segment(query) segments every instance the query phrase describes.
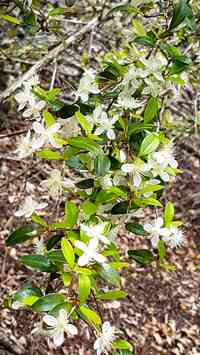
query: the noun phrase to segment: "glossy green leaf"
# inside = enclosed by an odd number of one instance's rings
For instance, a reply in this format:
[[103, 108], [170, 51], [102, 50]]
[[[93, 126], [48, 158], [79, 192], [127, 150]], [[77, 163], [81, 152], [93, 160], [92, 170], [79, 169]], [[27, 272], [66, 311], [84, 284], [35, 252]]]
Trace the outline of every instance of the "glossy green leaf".
[[88, 322], [96, 326], [100, 326], [102, 322], [100, 316], [94, 311], [87, 307], [83, 306], [82, 305], [79, 309], [81, 313]]
[[156, 115], [159, 109], [159, 99], [155, 97], [151, 97], [148, 101], [145, 109], [144, 116], [144, 122], [147, 123], [152, 122]]
[[62, 237], [62, 235], [55, 235], [51, 237], [48, 241], [46, 246], [47, 250], [49, 250], [53, 248], [57, 243], [59, 243]]
[[78, 208], [76, 204], [76, 203], [69, 201], [68, 203], [68, 200], [65, 204], [65, 212], [64, 221], [66, 225], [66, 228], [72, 228], [76, 225], [78, 216]]
[[34, 225], [29, 224], [16, 230], [10, 234], [6, 241], [6, 245], [9, 246], [15, 246], [13, 245], [24, 243], [24, 242], [37, 236], [38, 232], [38, 231]]
[[128, 253], [129, 257], [134, 260], [141, 264], [150, 264], [154, 259], [154, 257], [151, 251], [147, 249], [139, 249], [137, 250], [129, 250]]
[[79, 274], [78, 281], [79, 296], [79, 300], [81, 304], [85, 303], [90, 294], [91, 288], [91, 283], [90, 279], [87, 275], [83, 274]]
[[5, 21], [9, 22], [13, 24], [18, 25], [22, 24], [22, 21], [18, 19], [15, 17], [8, 15], [0, 15], [0, 19], [4, 20]]
[[37, 301], [33, 305], [32, 307], [33, 311], [38, 312], [48, 312], [52, 310], [53, 310], [53, 308], [62, 303], [65, 301], [65, 296], [57, 293], [53, 293], [42, 297]]
[[87, 135], [91, 134], [92, 128], [89, 123], [87, 119], [82, 113], [78, 111], [78, 112], [75, 113], [75, 116], [78, 121], [86, 133]]
[[157, 134], [153, 133], [148, 135], [147, 135], [142, 142], [139, 152], [139, 156], [144, 156], [148, 155], [154, 151], [158, 148], [160, 142], [159, 141], [159, 136]]
[[175, 28], [182, 23], [189, 13], [188, 1], [186, 0], [180, 0], [176, 3], [175, 3], [172, 20], [171, 19], [170, 25], [170, 29], [174, 29]]
[[37, 223], [37, 224], [42, 226], [43, 227], [48, 227], [48, 224], [47, 223], [43, 218], [36, 214], [33, 214], [31, 218], [33, 222]]
[[63, 238], [61, 241], [61, 248], [64, 256], [71, 269], [73, 269], [75, 261], [75, 257], [73, 248], [70, 242], [67, 240]]
[[139, 224], [135, 223], [128, 223], [127, 225], [126, 223], [126, 228], [128, 231], [133, 233], [137, 235], [146, 236], [147, 234], [147, 232], [145, 231], [143, 226]]
[[158, 249], [159, 259], [162, 264], [165, 260], [166, 258], [166, 251], [165, 244], [163, 240], [159, 240], [158, 245]]
[[88, 218], [89, 218], [97, 212], [98, 208], [95, 204], [91, 202], [86, 200], [86, 201], [83, 202], [81, 206], [82, 209], [84, 213], [87, 217]]
[[76, 184], [77, 187], [81, 189], [89, 189], [93, 187], [94, 185], [94, 179], [86, 179], [82, 180], [77, 183]]
[[127, 293], [121, 290], [111, 290], [113, 291], [100, 292], [102, 291], [97, 292], [96, 297], [97, 299], [104, 300], [115, 300], [119, 299], [124, 298], [127, 296]]
[[55, 267], [51, 263], [46, 256], [42, 255], [35, 254], [31, 255], [26, 255], [21, 257], [21, 262], [25, 265], [43, 272], [53, 272], [55, 271]]
[[84, 137], [76, 137], [69, 139], [68, 142], [69, 145], [73, 146], [82, 150], [85, 150], [95, 154], [96, 155], [103, 154], [102, 148], [94, 141], [92, 139]]

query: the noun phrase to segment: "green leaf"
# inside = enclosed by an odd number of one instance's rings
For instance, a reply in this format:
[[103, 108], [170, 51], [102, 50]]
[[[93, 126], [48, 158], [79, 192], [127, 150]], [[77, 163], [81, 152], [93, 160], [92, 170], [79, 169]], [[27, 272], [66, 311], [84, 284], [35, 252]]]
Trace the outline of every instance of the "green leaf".
[[172, 20], [171, 20], [169, 29], [174, 29], [178, 26], [184, 21], [186, 17], [190, 15], [189, 9], [188, 2], [187, 0], [179, 0], [179, 2], [175, 4], [173, 14]]
[[2, 19], [13, 24], [19, 25], [22, 24], [22, 21], [20, 20], [15, 17], [8, 15], [0, 15], [0, 19]]
[[83, 306], [82, 305], [79, 309], [81, 313], [81, 315], [83, 315], [86, 320], [93, 325], [98, 326], [100, 326], [102, 322], [100, 316], [94, 311], [87, 307]]
[[127, 214], [129, 210], [130, 205], [129, 202], [123, 201], [125, 202], [120, 202], [116, 204], [112, 207], [111, 213], [114, 215], [119, 214]]
[[107, 174], [110, 169], [111, 164], [109, 158], [105, 155], [100, 154], [102, 155], [97, 155], [97, 156], [94, 161], [94, 169], [97, 176], [103, 176]]
[[140, 132], [142, 132], [146, 130], [150, 130], [154, 127], [153, 126], [152, 124], [140, 123], [134, 123], [136, 122], [129, 124], [128, 129], [128, 131], [129, 135], [136, 134]]
[[92, 215], [96, 214], [98, 207], [93, 203], [89, 201], [84, 201], [81, 206], [81, 207], [84, 212], [84, 214], [88, 217], [86, 218], [90, 218]]
[[138, 36], [146, 36], [146, 32], [144, 27], [142, 23], [140, 23], [142, 22], [136, 19], [135, 18], [132, 22], [132, 24], [134, 28], [134, 29]]
[[148, 102], [145, 109], [144, 116], [144, 122], [147, 123], [152, 122], [152, 121], [156, 115], [159, 109], [159, 102], [158, 98], [154, 97], [151, 97], [148, 101]]
[[67, 9], [62, 7], [57, 7], [59, 8], [55, 8], [48, 13], [48, 17], [49, 16], [53, 17], [61, 15], [65, 13]]
[[90, 136], [92, 129], [92, 128], [89, 123], [85, 117], [82, 113], [78, 111], [78, 112], [75, 113], [75, 116], [78, 121], [88, 136], [89, 134]]
[[63, 160], [63, 157], [61, 153], [49, 150], [42, 150], [37, 153], [37, 155], [38, 157], [49, 160]]
[[135, 38], [134, 41], [135, 42], [138, 44], [145, 45], [150, 47], [154, 47], [156, 43], [156, 38], [152, 36], [139, 36]]
[[154, 261], [154, 257], [151, 251], [147, 249], [139, 249], [137, 250], [129, 250], [128, 253], [129, 257], [134, 260], [141, 264], [148, 264]]
[[127, 293], [121, 290], [111, 290], [113, 291], [101, 292], [102, 291], [97, 292], [96, 297], [97, 299], [104, 300], [115, 300], [119, 299], [124, 298], [127, 296]]
[[79, 300], [81, 304], [85, 303], [85, 302], [90, 294], [91, 288], [91, 283], [90, 279], [87, 275], [83, 274], [79, 274], [78, 283], [79, 283], [78, 288], [79, 286]]
[[47, 111], [45, 111], [44, 113], [43, 111], [43, 116], [46, 126], [49, 127], [56, 123], [55, 119], [51, 113]]
[[64, 119], [66, 119], [72, 117], [75, 113], [75, 112], [79, 110], [78, 104], [77, 106], [76, 104], [70, 105], [66, 105], [66, 104], [58, 111], [59, 117], [60, 117]]
[[132, 351], [133, 350], [133, 346], [127, 341], [122, 339], [118, 339], [112, 342], [112, 346], [116, 349], [128, 350]]
[[128, 5], [119, 5], [114, 7], [109, 11], [112, 12], [116, 12], [118, 11], [122, 12], [126, 12], [130, 14], [133, 13], [141, 13], [137, 8], [127, 4]]
[[48, 224], [47, 223], [43, 218], [36, 214], [33, 214], [31, 218], [33, 222], [37, 223], [37, 224], [42, 226], [44, 227], [48, 227]]
[[28, 240], [37, 236], [38, 232], [38, 231], [34, 225], [29, 224], [16, 230], [10, 234], [6, 241], [6, 245], [9, 246], [14, 246], [14, 245], [23, 243]]
[[65, 203], [65, 212], [64, 221], [66, 225], [66, 228], [72, 228], [76, 225], [78, 216], [78, 208], [76, 204], [76, 203], [70, 201]]
[[48, 241], [46, 246], [47, 250], [50, 250], [51, 249], [61, 240], [62, 236], [63, 235], [55, 235], [51, 237]]
[[63, 238], [61, 241], [61, 248], [64, 256], [71, 269], [73, 269], [75, 261], [75, 257], [73, 248], [70, 242], [67, 240]]
[[81, 189], [88, 189], [93, 188], [94, 184], [94, 179], [86, 179], [82, 180], [77, 183], [76, 184], [77, 187]]
[[48, 312], [52, 310], [53, 310], [53, 308], [62, 303], [64, 303], [65, 299], [64, 295], [59, 294], [55, 293], [53, 293], [42, 297], [37, 301], [33, 304], [32, 309], [33, 311], [38, 312]]
[[59, 250], [55, 249], [57, 250], [52, 250], [48, 252], [48, 259], [53, 263], [61, 263], [61, 264], [65, 263], [66, 260], [61, 250], [57, 249]]
[[14, 296], [13, 301], [19, 301], [21, 302], [28, 297], [31, 296], [41, 297], [42, 295], [42, 294], [41, 290], [37, 287], [36, 288], [32, 282], [27, 282], [23, 287], [23, 288], [18, 291]]
[[75, 137], [68, 140], [68, 144], [77, 148], [79, 148], [83, 150], [90, 151], [90, 152], [95, 154], [96, 155], [103, 154], [102, 148], [94, 141], [92, 139], [84, 137]]
[[126, 229], [131, 232], [137, 235], [146, 236], [147, 234], [147, 232], [145, 231], [143, 226], [139, 224], [135, 223], [130, 223], [126, 224]]
[[158, 251], [160, 263], [163, 263], [165, 261], [166, 255], [166, 251], [165, 244], [163, 240], [159, 240], [158, 245]]
[[22, 256], [21, 259], [20, 259], [23, 264], [32, 268], [37, 269], [43, 272], [53, 272], [56, 270], [54, 266], [51, 263], [46, 256], [42, 255], [24, 255], [26, 256]]
[[134, 202], [137, 206], [141, 207], [139, 206], [149, 206], [162, 207], [162, 204], [157, 199], [150, 197], [148, 198], [142, 198], [138, 199], [140, 198], [134, 200]]
[[174, 208], [173, 203], [169, 201], [166, 206], [165, 209], [164, 214], [164, 218], [165, 224], [166, 226], [171, 225], [169, 224], [173, 221], [174, 215]]
[[72, 279], [72, 275], [71, 274], [67, 272], [63, 272], [62, 277], [63, 282], [65, 287], [69, 287], [71, 283]]
[[157, 149], [159, 145], [159, 136], [157, 134], [153, 133], [148, 135], [147, 135], [142, 142], [139, 152], [139, 156], [144, 156], [148, 155]]

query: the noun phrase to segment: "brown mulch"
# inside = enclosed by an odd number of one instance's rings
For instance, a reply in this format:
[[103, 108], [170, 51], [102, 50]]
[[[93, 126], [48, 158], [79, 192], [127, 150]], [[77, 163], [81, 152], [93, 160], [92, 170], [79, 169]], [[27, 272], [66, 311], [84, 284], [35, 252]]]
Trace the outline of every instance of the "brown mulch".
[[[124, 289], [128, 292], [128, 297], [123, 300], [104, 304], [103, 310], [104, 318], [111, 320], [114, 325], [122, 331], [127, 339], [135, 345], [135, 354], [140, 355], [192, 355], [194, 350], [200, 351], [200, 290], [199, 286], [200, 256], [200, 239], [199, 235], [200, 227], [200, 159], [196, 156], [180, 145], [179, 159], [183, 172], [165, 194], [164, 198], [174, 200], [178, 218], [183, 218], [185, 225], [186, 244], [184, 248], [169, 253], [170, 262], [176, 265], [176, 271], [167, 271], [163, 269], [158, 269], [155, 264], [151, 267], [141, 267], [133, 263], [123, 274], [122, 280]], [[35, 273], [18, 264], [19, 256], [30, 250], [30, 246], [11, 248], [6, 249], [4, 241], [9, 232], [19, 224], [18, 220], [12, 216], [19, 203], [19, 200], [23, 198], [26, 179], [35, 184], [45, 177], [45, 166], [41, 172], [37, 166], [37, 162], [32, 166], [19, 162], [1, 159], [0, 182], [1, 189], [0, 212], [1, 227], [0, 244], [1, 285], [0, 298], [2, 302], [5, 296], [19, 288], [27, 278], [35, 280]], [[31, 335], [34, 321], [38, 320], [37, 316], [27, 312], [4, 309], [2, 305], [0, 312], [0, 355], [7, 355], [13, 354], [22, 355], [90, 355], [94, 353], [90, 340], [93, 336], [84, 324], [79, 324], [79, 336], [75, 338], [67, 338], [63, 347], [59, 349], [55, 348], [50, 340]], [[144, 243], [142, 239], [131, 234], [119, 236], [119, 243], [123, 250], [142, 247]], [[0, 154], [4, 154], [14, 149], [14, 139], [1, 139]], [[200, 142], [199, 138], [192, 137], [186, 141], [188, 146], [192, 146], [195, 150], [199, 151]], [[37, 273], [35, 282], [40, 282], [41, 274]]]

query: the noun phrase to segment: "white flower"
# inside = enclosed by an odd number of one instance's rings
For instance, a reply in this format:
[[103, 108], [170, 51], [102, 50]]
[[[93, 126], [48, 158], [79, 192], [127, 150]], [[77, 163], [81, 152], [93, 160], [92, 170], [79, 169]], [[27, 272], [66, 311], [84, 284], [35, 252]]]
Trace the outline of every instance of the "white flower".
[[83, 251], [83, 254], [79, 257], [78, 261], [78, 265], [80, 266], [84, 266], [88, 264], [93, 260], [101, 264], [105, 264], [107, 259], [102, 255], [97, 252], [98, 248], [98, 239], [96, 238], [92, 238], [87, 245], [81, 241], [75, 241], [75, 246], [79, 249]]
[[124, 164], [122, 165], [121, 170], [125, 173], [126, 173], [130, 174], [133, 181], [133, 185], [136, 187], [139, 187], [142, 181], [142, 175], [149, 170], [149, 166], [139, 159], [136, 159], [134, 163], [130, 163]]
[[15, 216], [19, 217], [24, 216], [27, 218], [32, 217], [30, 216], [38, 210], [44, 209], [47, 205], [47, 203], [38, 203], [37, 201], [33, 200], [31, 196], [27, 196], [23, 205], [19, 210], [15, 212]]
[[175, 226], [171, 226], [169, 229], [169, 231], [170, 235], [164, 236], [163, 239], [171, 248], [175, 248], [180, 247], [183, 245], [184, 245], [185, 241], [184, 235], [182, 231], [180, 230]]
[[164, 64], [159, 58], [153, 57], [155, 58], [150, 58], [148, 59], [144, 58], [140, 58], [140, 61], [144, 64], [145, 68], [141, 71], [141, 75], [143, 75], [143, 77], [149, 76], [150, 75], [154, 75], [156, 79], [162, 81], [163, 79], [162, 72], [163, 64]]
[[107, 222], [103, 222], [95, 225], [88, 226], [84, 224], [82, 224], [80, 225], [81, 229], [87, 236], [91, 238], [95, 238], [100, 241], [106, 244], [109, 244], [110, 242], [106, 236], [105, 237], [104, 231], [107, 224]]
[[168, 172], [165, 169], [167, 168], [160, 164], [150, 156], [148, 160], [148, 165], [152, 175], [155, 177], [159, 176], [164, 182], [168, 182], [170, 180], [170, 176]]
[[45, 101], [39, 101], [34, 98], [36, 97], [30, 97], [30, 98], [27, 105], [28, 105], [28, 107], [23, 113], [23, 117], [27, 118], [28, 117], [33, 116], [34, 119], [40, 119], [41, 115], [41, 112], [44, 108], [46, 104]]
[[27, 85], [23, 87], [23, 90], [22, 90], [18, 93], [15, 95], [15, 98], [17, 102], [19, 105], [18, 109], [19, 111], [23, 109], [24, 109], [24, 108], [27, 104], [29, 101], [33, 99], [33, 95], [31, 91], [31, 87], [28, 85]]
[[50, 328], [50, 333], [53, 338], [54, 343], [57, 347], [58, 346], [62, 345], [64, 341], [64, 334], [65, 332], [71, 335], [77, 335], [78, 331], [76, 327], [73, 324], [69, 323], [68, 314], [65, 309], [60, 309], [57, 317], [56, 317], [49, 315], [45, 315], [43, 318], [43, 322], [49, 326]]
[[143, 106], [143, 102], [138, 100], [134, 98], [130, 92], [130, 89], [125, 89], [127, 90], [124, 90], [119, 94], [118, 99], [117, 101], [119, 106], [125, 109], [136, 109], [142, 106]]
[[35, 254], [42, 255], [44, 255], [46, 250], [45, 245], [44, 243], [43, 238], [38, 239], [35, 243], [34, 248]]
[[174, 148], [172, 143], [171, 143], [164, 145], [164, 147], [159, 151], [155, 152], [152, 154], [152, 158], [159, 164], [165, 167], [169, 166], [172, 168], [177, 168], [178, 164], [178, 163], [174, 157]]
[[102, 331], [100, 335], [96, 340], [94, 344], [94, 349], [95, 351], [96, 349], [97, 355], [101, 355], [103, 353], [108, 354], [108, 352], [111, 348], [112, 347], [112, 343], [115, 339], [116, 337], [115, 335], [116, 331], [115, 327], [111, 326], [109, 322], [107, 321], [108, 322], [104, 322], [102, 326]]
[[60, 125], [59, 123], [55, 123], [52, 125], [46, 128], [45, 128], [44, 124], [38, 122], [34, 122], [33, 124], [33, 128], [35, 132], [36, 132], [38, 136], [33, 143], [34, 149], [40, 149], [44, 144], [49, 143], [54, 147], [56, 148], [60, 148], [62, 145], [58, 142], [56, 140], [56, 135], [59, 131], [60, 129]]
[[105, 132], [106, 132], [107, 137], [111, 140], [114, 140], [116, 136], [114, 130], [114, 125], [119, 118], [118, 116], [115, 116], [109, 119], [106, 112], [103, 112], [101, 116], [102, 117], [98, 119], [98, 126], [95, 130], [94, 134], [96, 135], [100, 135]]
[[19, 159], [22, 159], [27, 157], [33, 154], [34, 151], [33, 146], [33, 140], [31, 138], [31, 133], [29, 130], [26, 135], [27, 136], [20, 137], [18, 140], [17, 145], [17, 149], [15, 151], [16, 154], [18, 155]]
[[78, 135], [80, 130], [79, 125], [77, 121], [74, 117], [70, 117], [66, 119], [59, 118], [58, 121], [61, 125], [62, 127], [60, 133], [61, 137], [64, 139], [66, 139], [77, 136]]
[[62, 174], [61, 176], [61, 171], [57, 169], [53, 169], [51, 172], [49, 179], [45, 180], [41, 182], [41, 186], [48, 190], [51, 197], [55, 199], [56, 199], [62, 194], [63, 188], [67, 188], [70, 189], [74, 188], [74, 185], [71, 179], [63, 179]]
[[162, 217], [158, 217], [152, 224], [148, 223], [144, 224], [144, 227], [145, 231], [149, 233], [151, 237], [151, 243], [153, 248], [157, 248], [157, 245], [159, 241], [159, 238], [160, 236], [165, 237], [169, 236], [170, 233], [168, 229], [163, 227], [163, 219]]
[[77, 89], [76, 97], [80, 97], [83, 102], [87, 102], [89, 97], [89, 95], [90, 93], [95, 94], [97, 94], [101, 91], [98, 89], [98, 85], [94, 82], [95, 78], [95, 74], [93, 70], [90, 69], [90, 70], [85, 71], [80, 81], [78, 91]]

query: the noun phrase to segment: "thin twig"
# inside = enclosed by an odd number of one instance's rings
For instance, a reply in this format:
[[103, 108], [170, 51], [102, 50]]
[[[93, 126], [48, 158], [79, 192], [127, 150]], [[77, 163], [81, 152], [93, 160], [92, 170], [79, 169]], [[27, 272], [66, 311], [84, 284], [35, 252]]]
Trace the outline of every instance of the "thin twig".
[[3, 134], [5, 135], [0, 135], [0, 139], [2, 139], [15, 136], [23, 134], [28, 132], [28, 130], [26, 129], [24, 130], [16, 131], [11, 133]]
[[18, 88], [23, 84], [23, 82], [28, 80], [45, 64], [51, 61], [55, 58], [59, 58], [58, 57], [62, 51], [63, 52], [70, 44], [74, 42], [81, 36], [88, 32], [97, 23], [97, 19], [96, 18], [92, 20], [78, 32], [72, 35], [62, 43], [61, 43], [54, 48], [50, 50], [47, 54], [33, 65], [21, 78], [22, 79], [17, 79], [11, 86], [0, 94], [0, 101], [4, 100], [8, 97]]

